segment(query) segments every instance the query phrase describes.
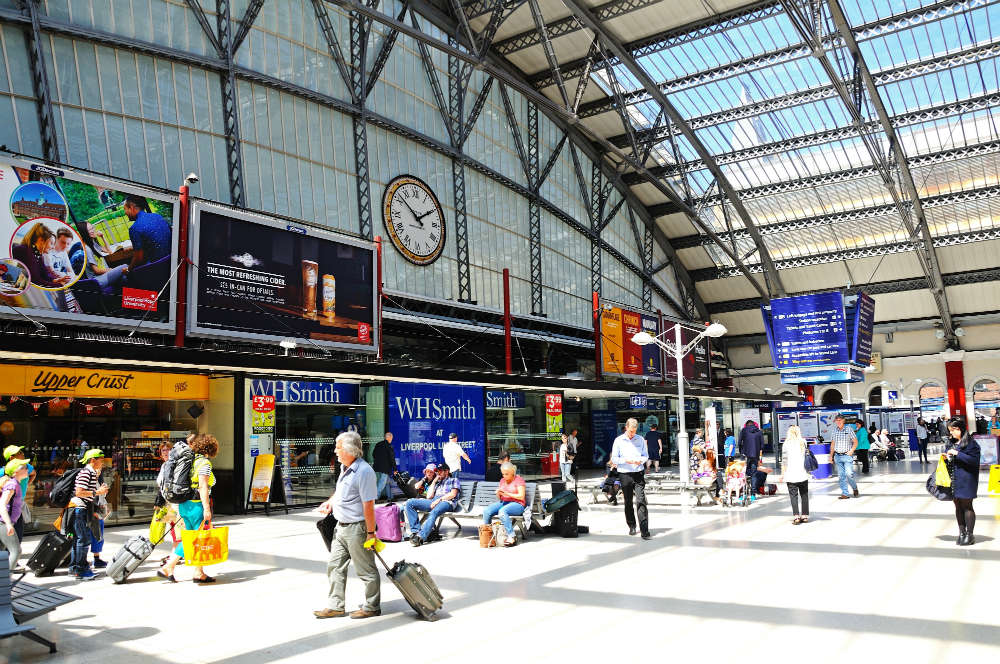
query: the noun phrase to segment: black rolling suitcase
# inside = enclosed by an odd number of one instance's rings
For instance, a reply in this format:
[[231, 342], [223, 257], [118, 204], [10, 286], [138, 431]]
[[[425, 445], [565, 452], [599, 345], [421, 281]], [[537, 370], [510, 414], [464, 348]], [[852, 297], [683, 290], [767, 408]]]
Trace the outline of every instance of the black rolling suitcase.
[[374, 553], [386, 570], [386, 574], [398, 589], [409, 604], [421, 617], [427, 620], [436, 620], [435, 612], [443, 607], [443, 596], [427, 570], [421, 564], [398, 561], [390, 568], [378, 552]]
[[48, 576], [70, 556], [73, 548], [73, 540], [59, 532], [49, 532], [43, 538], [25, 565], [37, 576]]

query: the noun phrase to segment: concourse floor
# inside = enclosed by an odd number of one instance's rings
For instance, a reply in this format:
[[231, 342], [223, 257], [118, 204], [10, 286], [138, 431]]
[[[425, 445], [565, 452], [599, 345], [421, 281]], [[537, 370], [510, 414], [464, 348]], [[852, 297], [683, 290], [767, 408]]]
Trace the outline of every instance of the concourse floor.
[[[957, 548], [953, 504], [933, 501], [923, 490], [930, 467], [908, 461], [877, 465], [860, 482], [861, 498], [840, 501], [836, 478], [811, 483], [811, 522], [793, 526], [786, 488], [746, 509], [681, 508], [675, 496], [651, 495], [651, 542], [628, 536], [620, 506], [592, 505], [589, 492], [580, 491], [584, 509], [579, 518], [591, 533], [574, 540], [538, 535], [511, 549], [480, 549], [470, 524], [465, 537], [413, 548], [406, 542], [387, 546], [385, 557], [423, 562], [446, 595], [441, 619], [433, 623], [418, 620], [395, 589], [384, 579], [381, 618], [315, 620], [310, 611], [326, 606], [325, 552], [310, 513], [229, 518], [231, 560], [209, 571], [219, 579], [211, 586], [194, 585], [189, 569], [178, 568], [179, 584], [172, 585], [155, 578], [155, 560], [167, 552], [163, 545], [124, 587], [103, 578], [82, 584], [61, 575], [27, 582], [55, 586], [84, 597], [33, 622], [40, 634], [59, 643], [56, 656], [20, 636], [0, 642], [0, 662], [272, 663], [277, 662], [464, 662], [488, 659], [592, 662], [680, 656], [715, 661], [837, 661], [882, 658], [913, 664], [922, 662], [995, 661], [1000, 654], [1000, 614], [996, 613], [1000, 555], [998, 498], [981, 497], [977, 502], [976, 546]], [[109, 530], [106, 551], [113, 552], [138, 528]], [[352, 574], [348, 583], [348, 609], [361, 603], [362, 588]], [[26, 541], [28, 553], [38, 541]]]

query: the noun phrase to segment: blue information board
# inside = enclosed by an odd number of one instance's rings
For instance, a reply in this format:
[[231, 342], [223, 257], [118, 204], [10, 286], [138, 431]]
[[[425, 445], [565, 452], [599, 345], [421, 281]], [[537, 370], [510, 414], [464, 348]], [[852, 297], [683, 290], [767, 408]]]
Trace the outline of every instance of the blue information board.
[[613, 410], [591, 410], [591, 417], [593, 444], [593, 461], [595, 466], [603, 467], [609, 459], [613, 443], [618, 434], [617, 419], [617, 413]]
[[442, 449], [450, 433], [456, 433], [460, 444], [470, 458], [471, 463], [462, 462], [462, 479], [484, 479], [486, 467], [485, 420], [483, 387], [422, 383], [389, 382], [388, 389], [389, 430], [394, 434], [393, 447], [399, 469], [407, 471], [414, 477], [421, 477], [424, 466], [429, 463], [439, 464], [444, 462]]
[[874, 300], [866, 293], [860, 292], [853, 309], [852, 361], [863, 366], [868, 366], [871, 361], [875, 307]]
[[783, 370], [845, 363], [850, 361], [843, 296], [840, 291], [771, 299], [771, 340], [774, 350], [774, 364], [779, 371]]

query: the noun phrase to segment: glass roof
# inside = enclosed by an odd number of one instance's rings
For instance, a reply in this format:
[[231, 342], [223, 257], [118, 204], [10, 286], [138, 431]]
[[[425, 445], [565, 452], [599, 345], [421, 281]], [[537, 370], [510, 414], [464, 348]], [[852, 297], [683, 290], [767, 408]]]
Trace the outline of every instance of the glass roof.
[[[644, 48], [636, 58], [686, 120], [743, 199], [754, 224], [760, 227], [774, 261], [906, 241], [902, 217], [876, 168], [873, 150], [885, 164], [892, 151], [870, 101], [861, 99], [862, 128], [858, 129], [818, 58], [813, 56], [788, 15], [778, 12], [753, 22], [736, 22], [710, 34], [676, 40], [656, 50]], [[933, 235], [948, 235], [1000, 226], [1000, 203], [991, 198], [998, 183], [1000, 127], [995, 110], [1000, 101], [1000, 41], [993, 32], [1000, 29], [1000, 0], [840, 0], [909, 163]], [[661, 124], [647, 166], [656, 167], [676, 188], [685, 179], [703, 220], [726, 239], [730, 230], [738, 231], [732, 246], [748, 265], [761, 262], [736, 213], [723, 205], [715, 181], [688, 140]], [[631, 102], [628, 115], [636, 133], [653, 128], [660, 111], [623, 64], [615, 64], [612, 73]], [[854, 64], [826, 9], [820, 28], [828, 59], [841, 79], [850, 80]], [[706, 249], [718, 266], [732, 266], [732, 259], [706, 241]], [[610, 96], [612, 78], [599, 67], [591, 75]], [[897, 190], [906, 199], [905, 189], [897, 182]]]

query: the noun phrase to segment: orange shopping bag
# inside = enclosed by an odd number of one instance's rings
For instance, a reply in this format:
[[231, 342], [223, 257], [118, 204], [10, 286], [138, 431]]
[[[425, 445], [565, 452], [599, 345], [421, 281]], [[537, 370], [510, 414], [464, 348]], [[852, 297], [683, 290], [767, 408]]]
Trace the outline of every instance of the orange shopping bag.
[[206, 530], [183, 531], [182, 535], [185, 564], [189, 566], [205, 566], [218, 564], [226, 561], [228, 557], [228, 527], [219, 527]]

